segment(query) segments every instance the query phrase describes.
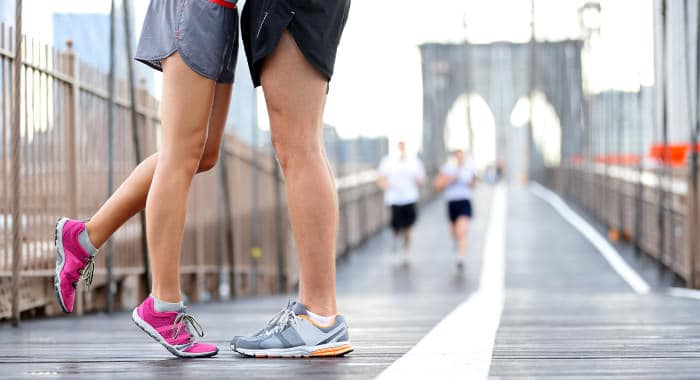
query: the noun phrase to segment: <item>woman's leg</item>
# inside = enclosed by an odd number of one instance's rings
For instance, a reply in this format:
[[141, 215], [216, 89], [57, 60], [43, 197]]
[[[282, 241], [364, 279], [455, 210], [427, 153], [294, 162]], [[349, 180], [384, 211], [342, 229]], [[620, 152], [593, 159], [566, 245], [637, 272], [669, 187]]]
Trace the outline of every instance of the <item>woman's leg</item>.
[[465, 216], [460, 216], [456, 221], [454, 225], [455, 229], [455, 234], [457, 238], [458, 254], [463, 257], [466, 256], [467, 250], [467, 237], [469, 221], [469, 218]]
[[[127, 178], [86, 224], [87, 231], [93, 246], [100, 248], [113, 233], [129, 219], [145, 207], [147, 195], [151, 186], [153, 176], [158, 160], [159, 153], [154, 153], [138, 165]], [[230, 101], [232, 85], [219, 83], [216, 87], [211, 115], [208, 124], [208, 135], [203, 155], [196, 172], [204, 172], [214, 167], [219, 157], [219, 153]]]
[[162, 144], [146, 201], [146, 211], [148, 246], [152, 273], [152, 293], [157, 299], [167, 302], [181, 302], [179, 269], [180, 257], [180, 250], [184, 227], [189, 189], [202, 157], [207, 136], [207, 124], [212, 108], [215, 86], [214, 81], [201, 76], [190, 69], [176, 53], [163, 62], [164, 75], [162, 105]]
[[270, 118], [272, 140], [285, 180], [290, 217], [300, 262], [300, 302], [306, 305], [312, 312], [324, 315], [337, 314], [335, 294], [335, 248], [338, 220], [338, 204], [333, 175], [327, 162], [323, 144], [322, 119], [328, 80], [306, 60], [289, 32], [284, 32], [275, 51], [265, 59], [261, 74], [261, 81]]

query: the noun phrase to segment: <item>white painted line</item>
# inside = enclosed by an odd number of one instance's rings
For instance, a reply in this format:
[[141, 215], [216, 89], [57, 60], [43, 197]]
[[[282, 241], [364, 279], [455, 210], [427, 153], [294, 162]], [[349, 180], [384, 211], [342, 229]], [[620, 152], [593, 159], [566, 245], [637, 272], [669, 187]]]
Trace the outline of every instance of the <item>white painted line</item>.
[[468, 299], [441, 321], [414, 347], [379, 375], [377, 379], [412, 379], [416, 378], [429, 379], [486, 379], [489, 372], [496, 333], [499, 326], [504, 300], [505, 264], [505, 230], [507, 202], [505, 185], [497, 185], [494, 192], [488, 229], [483, 253], [479, 289]]
[[684, 288], [672, 287], [668, 289], [668, 294], [672, 296], [679, 297], [695, 299], [700, 300], [700, 290], [694, 289]]
[[597, 231], [587, 222], [570, 208], [558, 195], [535, 182], [531, 182], [530, 189], [532, 193], [547, 202], [566, 220], [594, 245], [603, 257], [607, 260], [610, 265], [625, 281], [634, 291], [640, 294], [646, 294], [650, 292], [650, 288], [646, 281], [624, 261], [614, 247]]

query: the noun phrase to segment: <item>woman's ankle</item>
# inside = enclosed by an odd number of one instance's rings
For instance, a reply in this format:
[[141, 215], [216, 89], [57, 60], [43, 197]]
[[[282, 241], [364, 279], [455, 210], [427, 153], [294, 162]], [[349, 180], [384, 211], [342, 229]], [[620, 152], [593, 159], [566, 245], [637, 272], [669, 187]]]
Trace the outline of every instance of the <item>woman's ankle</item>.
[[99, 234], [99, 230], [95, 224], [95, 222], [89, 219], [85, 224], [85, 229], [88, 236], [90, 242], [95, 248], [99, 250], [106, 240], [99, 238], [102, 234]]
[[154, 309], [159, 312], [163, 312], [180, 311], [184, 306], [184, 304], [181, 297], [179, 301], [166, 301], [155, 295], [153, 293], [152, 295], [154, 302]]
[[180, 292], [174, 290], [162, 289], [156, 286], [152, 286], [152, 290], [151, 294], [154, 298], [164, 302], [173, 303], [179, 303], [183, 302], [183, 300]]

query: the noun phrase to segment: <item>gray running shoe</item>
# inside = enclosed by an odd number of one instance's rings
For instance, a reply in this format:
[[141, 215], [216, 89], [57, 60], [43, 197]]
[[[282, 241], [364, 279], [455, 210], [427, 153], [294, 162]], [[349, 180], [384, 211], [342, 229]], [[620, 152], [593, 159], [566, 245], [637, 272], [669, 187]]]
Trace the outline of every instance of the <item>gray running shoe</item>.
[[349, 343], [348, 326], [343, 316], [337, 315], [332, 323], [328, 326], [320, 326], [311, 321], [303, 304], [290, 301], [286, 308], [281, 311], [269, 321], [266, 327], [251, 336], [235, 336], [231, 342], [231, 349], [242, 355], [252, 357], [311, 357], [342, 356], [353, 351], [352, 345]]

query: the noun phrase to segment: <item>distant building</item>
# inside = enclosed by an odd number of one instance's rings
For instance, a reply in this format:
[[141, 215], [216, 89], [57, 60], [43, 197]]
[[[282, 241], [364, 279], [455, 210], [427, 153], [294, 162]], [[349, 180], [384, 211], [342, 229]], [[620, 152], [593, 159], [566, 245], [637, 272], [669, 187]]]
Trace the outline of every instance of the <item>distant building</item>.
[[14, 1], [4, 0], [0, 2], [0, 22], [4, 22], [6, 24], [14, 24]]
[[[60, 50], [66, 50], [65, 42], [70, 39], [74, 44], [74, 48], [82, 61], [106, 73], [109, 71], [109, 13], [54, 13], [52, 17], [53, 43], [54, 47]], [[121, 8], [117, 8], [115, 29], [116, 57], [116, 78], [127, 79], [127, 72], [123, 21]], [[134, 65], [137, 84], [143, 79], [149, 91], [153, 94], [154, 88], [154, 71], [139, 62]], [[0, 21], [8, 25], [14, 25], [15, 10], [14, 1], [6, 0], [0, 0]], [[136, 23], [142, 20], [135, 20], [133, 8], [130, 13], [132, 30]], [[132, 50], [135, 50], [138, 37], [132, 31]], [[24, 17], [30, 17], [26, 4]], [[43, 9], [43, 15], [49, 12]], [[24, 31], [31, 35], [32, 31]]]
[[[97, 68], [104, 73], [109, 73], [109, 48], [110, 18], [109, 14], [67, 13], [54, 13], [53, 18], [53, 31], [55, 47], [61, 49], [65, 49], [65, 41], [72, 40], [74, 49], [80, 57], [81, 61]], [[116, 13], [115, 34], [115, 76], [125, 81], [128, 77], [127, 58], [125, 47], [125, 38], [122, 9], [118, 8]], [[144, 79], [149, 92], [154, 93], [154, 78], [155, 72], [150, 68], [138, 62], [134, 62], [134, 72], [137, 85]], [[138, 38], [132, 30], [132, 51], [136, 48]], [[131, 14], [131, 25], [132, 29], [135, 22], [132, 9]]]

